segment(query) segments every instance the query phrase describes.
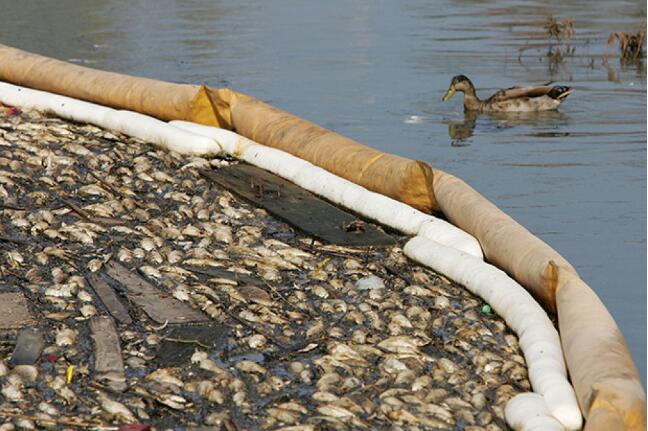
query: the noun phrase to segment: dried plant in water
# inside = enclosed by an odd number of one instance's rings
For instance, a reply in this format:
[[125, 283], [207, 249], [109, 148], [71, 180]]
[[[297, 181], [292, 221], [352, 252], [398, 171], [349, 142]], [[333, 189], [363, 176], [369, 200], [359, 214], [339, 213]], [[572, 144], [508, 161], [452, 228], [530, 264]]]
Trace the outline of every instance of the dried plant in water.
[[607, 41], [608, 45], [613, 43], [616, 39], [619, 43], [621, 51], [621, 59], [625, 61], [630, 60], [636, 60], [641, 53], [645, 39], [645, 30], [643, 29], [638, 32], [633, 34], [632, 33], [618, 32], [611, 33]]
[[559, 20], [552, 16], [547, 19], [544, 25], [548, 36], [559, 40], [564, 39], [570, 39], [575, 33], [573, 25], [573, 19], [567, 19]]

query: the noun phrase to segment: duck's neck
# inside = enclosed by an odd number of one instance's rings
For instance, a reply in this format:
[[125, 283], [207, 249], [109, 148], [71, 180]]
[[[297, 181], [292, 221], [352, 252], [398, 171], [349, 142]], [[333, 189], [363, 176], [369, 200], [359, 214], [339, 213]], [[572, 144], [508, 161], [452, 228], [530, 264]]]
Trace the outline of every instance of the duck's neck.
[[464, 94], [464, 107], [465, 111], [473, 111], [481, 109], [483, 103], [477, 96], [474, 88], [472, 85], [465, 89]]

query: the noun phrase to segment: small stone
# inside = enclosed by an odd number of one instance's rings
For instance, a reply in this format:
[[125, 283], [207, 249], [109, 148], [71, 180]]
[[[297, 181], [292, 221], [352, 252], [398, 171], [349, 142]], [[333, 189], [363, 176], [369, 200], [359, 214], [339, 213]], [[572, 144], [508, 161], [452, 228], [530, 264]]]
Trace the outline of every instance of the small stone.
[[41, 333], [38, 329], [28, 328], [20, 332], [16, 342], [16, 345], [12, 354], [11, 364], [15, 366], [18, 365], [33, 365], [38, 359], [44, 346], [44, 341]]

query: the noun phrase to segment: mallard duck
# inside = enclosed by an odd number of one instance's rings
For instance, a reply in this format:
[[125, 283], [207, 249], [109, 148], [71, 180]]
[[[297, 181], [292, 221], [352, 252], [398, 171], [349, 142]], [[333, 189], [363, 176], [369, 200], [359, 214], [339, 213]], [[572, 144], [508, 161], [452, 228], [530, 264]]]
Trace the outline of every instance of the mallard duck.
[[515, 87], [499, 90], [489, 98], [482, 101], [477, 97], [474, 86], [470, 80], [464, 75], [456, 75], [452, 80], [449, 88], [442, 100], [447, 102], [457, 91], [464, 92], [464, 111], [491, 112], [526, 112], [554, 110], [574, 91], [571, 87], [545, 85], [529, 87]]

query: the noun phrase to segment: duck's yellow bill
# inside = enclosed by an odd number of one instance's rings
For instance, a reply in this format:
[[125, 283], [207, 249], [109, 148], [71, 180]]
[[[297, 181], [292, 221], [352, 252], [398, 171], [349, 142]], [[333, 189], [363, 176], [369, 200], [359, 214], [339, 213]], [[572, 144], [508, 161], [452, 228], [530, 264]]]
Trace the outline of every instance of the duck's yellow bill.
[[444, 102], [450, 99], [455, 93], [456, 92], [454, 88], [450, 87], [452, 88], [449, 88], [445, 95], [442, 97], [442, 101], [444, 101]]

